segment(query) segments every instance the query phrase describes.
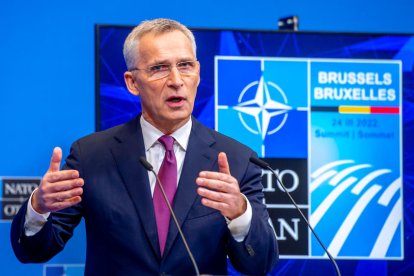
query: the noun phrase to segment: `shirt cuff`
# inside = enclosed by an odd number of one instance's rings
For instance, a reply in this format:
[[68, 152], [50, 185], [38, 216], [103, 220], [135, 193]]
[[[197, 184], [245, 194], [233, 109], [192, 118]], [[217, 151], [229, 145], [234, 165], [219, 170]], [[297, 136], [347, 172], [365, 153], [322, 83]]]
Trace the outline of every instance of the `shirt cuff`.
[[226, 218], [225, 218], [228, 224], [229, 225], [227, 225], [233, 237], [237, 242], [241, 242], [244, 240], [248, 233], [250, 228], [252, 217], [252, 209], [248, 199], [247, 198], [242, 192], [241, 195], [245, 198], [247, 207], [245, 212], [240, 216], [232, 220], [231, 221]]
[[32, 192], [32, 193], [28, 201], [26, 214], [25, 217], [25, 221], [24, 225], [25, 235], [28, 236], [32, 236], [39, 232], [47, 221], [48, 218], [50, 214], [50, 212], [43, 214], [41, 214], [35, 211], [32, 206], [31, 201], [33, 195], [37, 188]]

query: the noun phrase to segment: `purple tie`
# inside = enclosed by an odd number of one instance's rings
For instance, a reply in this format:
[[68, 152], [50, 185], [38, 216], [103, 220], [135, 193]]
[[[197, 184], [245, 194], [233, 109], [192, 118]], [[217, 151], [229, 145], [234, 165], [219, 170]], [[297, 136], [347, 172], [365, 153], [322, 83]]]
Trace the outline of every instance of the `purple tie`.
[[[172, 204], [177, 187], [177, 167], [176, 158], [174, 154], [173, 146], [174, 142], [174, 138], [170, 136], [164, 135], [158, 139], [160, 143], [164, 146], [166, 150], [165, 155], [158, 174], [160, 181], [162, 184], [168, 199], [171, 205]], [[155, 186], [153, 197], [153, 201], [157, 227], [161, 255], [163, 254], [168, 233], [169, 224], [170, 220], [170, 212], [166, 204], [161, 191], [157, 183]]]

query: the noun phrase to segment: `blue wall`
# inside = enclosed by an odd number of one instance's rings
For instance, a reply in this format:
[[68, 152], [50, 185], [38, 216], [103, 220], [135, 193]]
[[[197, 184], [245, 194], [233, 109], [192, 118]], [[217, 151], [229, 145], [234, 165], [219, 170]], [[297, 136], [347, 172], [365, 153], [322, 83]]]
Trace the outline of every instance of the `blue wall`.
[[[41, 176], [47, 168], [53, 146], [60, 145], [66, 154], [73, 140], [94, 131], [94, 77], [94, 25], [98, 23], [103, 24], [114, 24], [133, 25], [144, 19], [159, 17], [170, 17], [192, 27], [255, 29], [277, 29], [277, 18], [294, 14], [300, 16], [300, 30], [309, 31], [327, 31], [399, 33], [414, 33], [412, 14], [414, 6], [410, 0], [325, 1], [293, 0], [289, 1], [263, 0], [250, 1], [242, 0], [170, 1], [162, 0], [154, 1], [110, 0], [90, 1], [70, 1], [54, 0], [21, 1], [4, 0], [0, 2], [0, 176]], [[17, 262], [12, 256], [7, 233], [0, 235], [0, 267]], [[0, 222], [0, 232], [7, 231], [9, 224]]]
[[144, 19], [159, 17], [172, 17], [192, 27], [265, 29], [277, 29], [277, 18], [293, 14], [300, 15], [300, 30], [363, 32], [383, 32], [414, 33], [414, 24], [412, 18], [413, 5], [407, 0], [383, 1], [359, 1], [355, 0], [343, 1], [308, 1], [302, 0], [284, 1], [208, 0], [198, 4], [197, 1], [171, 1], [159, 0], [155, 7], [152, 1], [138, 1], [126, 0], [110, 1], [106, 0], [96, 1], [20, 1], [2, 0], [0, 4], [0, 118], [1, 140], [0, 159], [0, 175], [41, 175], [48, 163], [50, 153], [55, 145], [61, 145], [66, 153], [72, 140], [94, 131], [94, 24], [100, 23], [133, 25]]

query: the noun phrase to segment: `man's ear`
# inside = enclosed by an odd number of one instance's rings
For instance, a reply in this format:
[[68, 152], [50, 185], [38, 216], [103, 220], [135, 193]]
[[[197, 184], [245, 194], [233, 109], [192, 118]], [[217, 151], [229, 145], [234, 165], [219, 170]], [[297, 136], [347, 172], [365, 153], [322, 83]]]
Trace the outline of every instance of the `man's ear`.
[[138, 96], [140, 93], [138, 89], [137, 84], [132, 74], [132, 72], [128, 71], [127, 70], [124, 74], [124, 80], [126, 84], [127, 88], [132, 95]]
[[201, 79], [200, 74], [201, 66], [199, 62], [198, 75], [198, 79], [197, 88], [199, 86]]

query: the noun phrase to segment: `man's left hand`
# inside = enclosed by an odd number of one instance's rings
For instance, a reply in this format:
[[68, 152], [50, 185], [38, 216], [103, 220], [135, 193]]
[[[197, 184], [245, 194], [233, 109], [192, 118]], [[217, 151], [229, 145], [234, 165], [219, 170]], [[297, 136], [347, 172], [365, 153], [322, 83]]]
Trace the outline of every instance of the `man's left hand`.
[[244, 198], [241, 194], [237, 180], [230, 174], [230, 170], [226, 154], [223, 152], [219, 152], [218, 158], [219, 172], [207, 171], [203, 171], [199, 173], [199, 177], [195, 180], [199, 187], [197, 190], [198, 194], [202, 197], [202, 204], [208, 207], [214, 208], [221, 212], [221, 214], [231, 220], [232, 220], [242, 215], [246, 210], [247, 204]]

